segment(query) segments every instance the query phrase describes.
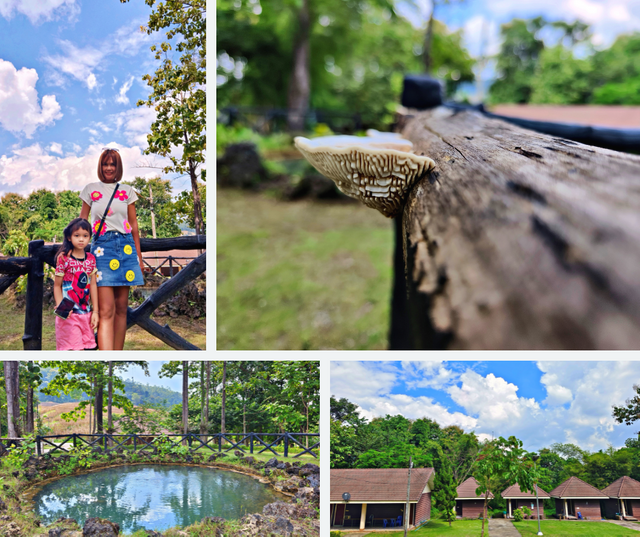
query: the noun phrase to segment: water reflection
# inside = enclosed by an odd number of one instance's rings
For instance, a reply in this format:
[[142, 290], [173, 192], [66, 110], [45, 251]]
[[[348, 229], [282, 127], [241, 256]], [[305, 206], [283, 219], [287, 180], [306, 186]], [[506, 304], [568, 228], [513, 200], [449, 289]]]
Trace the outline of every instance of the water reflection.
[[207, 516], [219, 516], [229, 519], [237, 519], [248, 513], [260, 512], [264, 505], [282, 498], [265, 485], [250, 477], [231, 472], [206, 468], [180, 466], [147, 465], [116, 467], [93, 473], [59, 479], [45, 486], [34, 498], [36, 513], [48, 524], [61, 517], [75, 518], [82, 526], [87, 518], [96, 517], [106, 518], [119, 524], [122, 532], [132, 532], [144, 527], [148, 529], [163, 530], [176, 525], [187, 526]]

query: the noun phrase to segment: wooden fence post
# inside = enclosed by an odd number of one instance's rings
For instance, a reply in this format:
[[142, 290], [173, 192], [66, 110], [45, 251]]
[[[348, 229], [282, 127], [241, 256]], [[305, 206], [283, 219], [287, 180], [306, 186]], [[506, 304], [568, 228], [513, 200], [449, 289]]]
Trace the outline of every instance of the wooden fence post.
[[39, 253], [40, 248], [44, 247], [44, 240], [29, 241], [28, 253], [32, 262], [27, 278], [26, 302], [25, 315], [25, 331], [23, 337], [23, 350], [42, 350], [42, 331], [43, 297], [44, 273], [44, 263]]
[[289, 441], [288, 433], [285, 433], [284, 446], [284, 457], [288, 457], [288, 453]]
[[36, 436], [36, 446], [37, 456], [40, 457], [42, 453], [41, 444], [41, 438], [40, 436]]
[[254, 433], [250, 433], [250, 454], [253, 454], [254, 446]]

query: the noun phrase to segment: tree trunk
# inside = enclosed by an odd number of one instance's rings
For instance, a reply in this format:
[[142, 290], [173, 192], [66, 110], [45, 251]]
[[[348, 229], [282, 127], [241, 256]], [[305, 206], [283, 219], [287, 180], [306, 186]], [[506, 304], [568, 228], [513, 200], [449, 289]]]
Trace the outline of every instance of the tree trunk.
[[96, 412], [96, 430], [97, 434], [101, 434], [104, 432], [103, 427], [103, 394], [104, 388], [100, 377], [97, 381], [95, 406]]
[[[183, 367], [182, 408], [182, 417], [183, 433], [185, 436], [188, 432], [188, 391], [189, 387], [188, 372], [189, 364], [188, 366], [188, 361], [183, 361]], [[186, 444], [186, 440], [183, 440], [183, 444], [187, 445]]]
[[[107, 427], [107, 431], [109, 434], [113, 434], [113, 418], [112, 414], [113, 396], [113, 362], [109, 360], [108, 381], [108, 397], [107, 420], [108, 422]], [[110, 446], [114, 445], [111, 439], [109, 439], [108, 445]]]
[[196, 165], [193, 161], [189, 160], [189, 172], [193, 197], [194, 211], [194, 222], [196, 235], [203, 235], [203, 228], [202, 205], [198, 186], [196, 169]]
[[8, 438], [21, 438], [21, 433], [19, 423], [20, 414], [19, 397], [19, 361], [4, 361], [4, 370], [7, 401], [7, 412]]
[[205, 372], [205, 362], [201, 360], [200, 367], [200, 390], [201, 402], [200, 400], [201, 408], [201, 413], [200, 432], [201, 436], [205, 434]]
[[[206, 365], [206, 380], [205, 403], [205, 435], [208, 435], [209, 429], [210, 394], [211, 386], [211, 362], [207, 360]], [[207, 439], [205, 436], [205, 442]]]
[[[462, 111], [441, 107], [405, 118], [401, 134], [413, 143], [413, 152], [434, 158], [436, 169], [413, 185], [407, 197], [402, 216], [410, 333], [407, 349], [636, 349], [640, 347], [640, 193], [637, 185], [640, 174], [640, 156], [592, 147], [530, 131], [470, 110]], [[405, 273], [394, 275], [405, 282]]]
[[221, 419], [221, 433], [226, 433], [226, 361], [223, 361], [223, 368], [222, 391], [222, 398]]
[[432, 53], [433, 31], [434, 16], [436, 4], [433, 0], [431, 14], [428, 22], [427, 29], [425, 36], [423, 55], [423, 59], [425, 71], [426, 75], [430, 75], [432, 70]]
[[26, 420], [26, 425], [25, 430], [27, 434], [33, 434], [34, 430], [34, 392], [33, 388], [30, 384], [27, 389], [27, 397]]
[[298, 13], [298, 31], [294, 46], [294, 59], [292, 73], [289, 84], [288, 101], [288, 131], [296, 132], [304, 130], [304, 119], [309, 107], [310, 87], [310, 25], [309, 0], [302, 0], [302, 4]]

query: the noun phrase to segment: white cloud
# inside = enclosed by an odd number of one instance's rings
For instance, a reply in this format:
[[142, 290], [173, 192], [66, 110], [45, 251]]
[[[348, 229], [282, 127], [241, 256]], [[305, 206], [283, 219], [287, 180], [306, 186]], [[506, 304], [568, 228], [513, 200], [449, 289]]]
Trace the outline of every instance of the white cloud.
[[43, 59], [48, 65], [54, 69], [53, 73], [49, 75], [49, 82], [55, 85], [65, 86], [66, 80], [63, 74], [75, 79], [85, 84], [89, 90], [95, 89], [98, 84], [96, 77], [93, 71], [101, 62], [105, 54], [103, 50], [91, 47], [79, 48], [69, 41], [65, 40], [59, 40], [58, 43], [64, 53], [57, 55], [46, 55]]
[[[546, 398], [540, 401], [518, 395], [519, 387], [494, 374], [483, 375], [468, 368], [461, 372], [454, 371], [446, 362], [381, 363], [333, 362], [331, 376], [332, 395], [344, 397], [359, 405], [362, 416], [369, 417], [400, 414], [410, 419], [429, 417], [444, 426], [455, 424], [484, 438], [495, 436], [515, 436], [523, 441], [526, 449], [535, 450], [547, 447], [556, 442], [577, 444], [585, 450], [596, 451], [612, 445], [619, 448], [625, 439], [635, 434], [635, 428], [617, 424], [611, 414], [613, 405], [619, 405], [634, 394], [632, 387], [634, 380], [640, 378], [640, 362], [538, 362], [537, 366], [542, 373], [541, 384], [546, 391]], [[438, 390], [449, 396], [453, 404], [446, 405], [446, 397], [436, 399], [420, 394], [411, 394], [412, 390], [419, 387]], [[404, 393], [398, 393], [404, 381]]]
[[[79, 146], [74, 146], [75, 153], [64, 157], [56, 156], [51, 148], [45, 150], [37, 143], [30, 146], [14, 150], [10, 156], [4, 155], [0, 156], [0, 175], [2, 179], [0, 186], [0, 193], [14, 192], [24, 195], [41, 188], [55, 191], [62, 190], [80, 190], [88, 183], [97, 181], [97, 162], [102, 149], [109, 144], [105, 141], [91, 145], [81, 155]], [[140, 147], [124, 147], [112, 142], [109, 145], [118, 147], [122, 158], [124, 170], [123, 180], [131, 180], [145, 172], [136, 167], [143, 157]]]
[[37, 128], [52, 124], [63, 116], [59, 104], [54, 95], [46, 95], [42, 97], [41, 106], [38, 102], [38, 96], [35, 86], [38, 79], [38, 75], [35, 69], [22, 68], [18, 71], [11, 62], [0, 59], [0, 126], [15, 134], [23, 133], [27, 138], [31, 137]]
[[22, 14], [29, 18], [31, 23], [35, 24], [43, 20], [51, 20], [57, 16], [66, 14], [70, 19], [79, 13], [80, 8], [75, 0], [0, 0], [0, 15], [7, 19], [11, 19], [16, 13]]
[[116, 102], [126, 105], [129, 104], [129, 100], [126, 95], [133, 83], [135, 77], [131, 76], [127, 81], [126, 80], [120, 88], [119, 92], [115, 99]]
[[147, 140], [147, 136], [151, 129], [151, 125], [156, 117], [156, 113], [154, 109], [149, 107], [138, 107], [118, 113], [110, 115], [108, 118], [109, 122], [114, 126], [115, 130], [123, 132], [129, 144], [146, 148], [148, 145]]
[[50, 153], [56, 153], [62, 155], [62, 145], [59, 143], [52, 142], [50, 145], [47, 149]]
[[[120, 28], [110, 35], [98, 47], [78, 47], [66, 40], [59, 40], [58, 44], [62, 52], [58, 54], [46, 54], [43, 59], [52, 69], [47, 75], [47, 79], [50, 84], [64, 87], [70, 78], [80, 81], [91, 91], [101, 86], [95, 72], [107, 69], [105, 59], [112, 55], [134, 56], [140, 53], [140, 48], [150, 43], [151, 36], [141, 32], [138, 25], [134, 23]], [[115, 86], [117, 79], [111, 74]]]

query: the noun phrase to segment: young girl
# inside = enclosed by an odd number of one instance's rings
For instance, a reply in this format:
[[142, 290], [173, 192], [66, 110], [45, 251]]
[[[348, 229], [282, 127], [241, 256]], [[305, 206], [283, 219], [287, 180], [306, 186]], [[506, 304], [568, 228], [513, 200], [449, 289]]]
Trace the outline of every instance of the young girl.
[[[126, 336], [129, 286], [144, 285], [143, 266], [135, 205], [138, 196], [130, 185], [120, 185], [116, 188], [123, 175], [123, 165], [117, 149], [104, 149], [99, 159], [97, 172], [99, 180], [86, 186], [79, 196], [83, 202], [80, 217], [88, 219], [91, 212], [92, 227], [94, 234], [99, 232], [99, 236], [92, 241], [91, 252], [96, 256], [100, 322], [98, 330], [98, 346], [100, 350], [122, 350]], [[113, 199], [100, 232], [100, 224], [112, 195]]]
[[[64, 240], [56, 256], [56, 265], [54, 285], [54, 297], [57, 309], [63, 300], [73, 302], [71, 312], [66, 319], [57, 316], [55, 320], [56, 344], [56, 350], [92, 350], [96, 348], [94, 332], [100, 322], [97, 311], [99, 303], [98, 292], [96, 282], [96, 259], [91, 253], [85, 252], [85, 247], [89, 245], [91, 234], [91, 227], [87, 220], [76, 217], [64, 230]], [[89, 297], [94, 308], [92, 312]]]

